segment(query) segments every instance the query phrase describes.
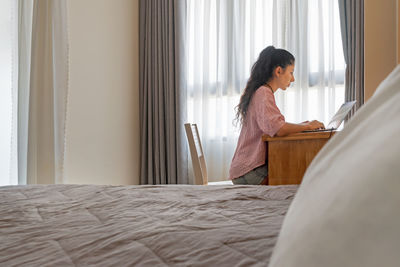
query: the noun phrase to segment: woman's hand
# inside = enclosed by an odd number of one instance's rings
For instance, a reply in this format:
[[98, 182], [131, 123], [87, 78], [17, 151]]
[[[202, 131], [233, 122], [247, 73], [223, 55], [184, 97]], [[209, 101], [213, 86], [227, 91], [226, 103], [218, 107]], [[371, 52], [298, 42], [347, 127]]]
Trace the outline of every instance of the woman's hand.
[[279, 130], [276, 134], [276, 136], [284, 136], [289, 134], [296, 133], [308, 130], [323, 129], [324, 129], [324, 124], [316, 120], [312, 120], [314, 121], [306, 121], [302, 123], [297, 124], [289, 123], [285, 122], [285, 123]]
[[314, 121], [308, 121], [301, 123], [307, 126], [307, 130], [324, 129], [325, 129], [324, 124], [316, 120], [312, 120]]

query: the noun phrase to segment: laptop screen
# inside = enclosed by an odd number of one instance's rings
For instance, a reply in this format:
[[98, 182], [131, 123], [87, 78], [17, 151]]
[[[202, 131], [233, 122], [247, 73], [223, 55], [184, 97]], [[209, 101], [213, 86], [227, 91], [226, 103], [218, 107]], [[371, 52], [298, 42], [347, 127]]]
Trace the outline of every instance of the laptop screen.
[[330, 122], [327, 126], [326, 129], [337, 129], [350, 111], [354, 105], [355, 105], [356, 101], [350, 101], [352, 102], [347, 102], [343, 104], [342, 105], [333, 117]]

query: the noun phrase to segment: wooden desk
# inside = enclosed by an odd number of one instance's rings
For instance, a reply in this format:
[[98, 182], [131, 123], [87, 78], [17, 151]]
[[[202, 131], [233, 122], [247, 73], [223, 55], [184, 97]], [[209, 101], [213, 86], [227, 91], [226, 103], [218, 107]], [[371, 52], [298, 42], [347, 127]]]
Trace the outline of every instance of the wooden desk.
[[262, 140], [267, 142], [267, 150], [269, 178], [269, 185], [296, 184], [300, 184], [304, 174], [307, 168], [315, 156], [335, 132], [313, 132], [311, 133], [298, 133], [283, 137], [271, 137], [267, 135], [263, 135]]

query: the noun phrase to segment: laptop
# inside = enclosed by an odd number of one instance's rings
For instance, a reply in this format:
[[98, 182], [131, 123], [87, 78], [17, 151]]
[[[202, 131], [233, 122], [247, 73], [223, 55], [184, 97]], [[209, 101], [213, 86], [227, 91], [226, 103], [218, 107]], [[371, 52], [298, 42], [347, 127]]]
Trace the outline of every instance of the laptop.
[[322, 129], [308, 130], [302, 132], [313, 132], [328, 131], [332, 131], [338, 129], [341, 124], [353, 107], [355, 105], [356, 101], [349, 101], [351, 102], [346, 102], [343, 104], [341, 106], [337, 112], [335, 114], [325, 129]]

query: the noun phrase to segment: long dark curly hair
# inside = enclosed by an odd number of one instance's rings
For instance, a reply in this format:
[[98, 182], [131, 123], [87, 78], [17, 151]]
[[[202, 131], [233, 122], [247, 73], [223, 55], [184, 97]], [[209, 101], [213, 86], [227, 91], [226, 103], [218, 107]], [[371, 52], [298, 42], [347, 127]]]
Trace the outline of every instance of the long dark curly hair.
[[241, 126], [247, 114], [249, 104], [253, 95], [257, 89], [261, 86], [265, 84], [272, 78], [274, 69], [279, 66], [284, 69], [288, 66], [294, 64], [295, 60], [294, 56], [289, 52], [283, 49], [278, 49], [273, 46], [268, 46], [261, 52], [257, 60], [252, 67], [251, 72], [250, 78], [249, 78], [239, 103], [236, 107], [236, 117], [235, 121], [240, 123]]

